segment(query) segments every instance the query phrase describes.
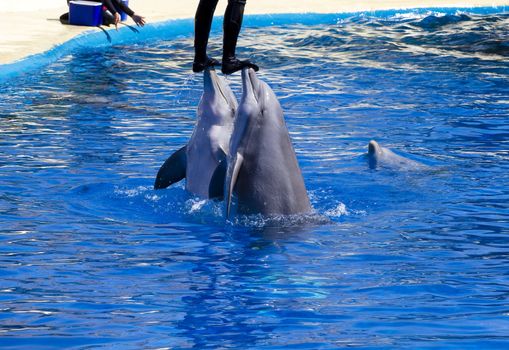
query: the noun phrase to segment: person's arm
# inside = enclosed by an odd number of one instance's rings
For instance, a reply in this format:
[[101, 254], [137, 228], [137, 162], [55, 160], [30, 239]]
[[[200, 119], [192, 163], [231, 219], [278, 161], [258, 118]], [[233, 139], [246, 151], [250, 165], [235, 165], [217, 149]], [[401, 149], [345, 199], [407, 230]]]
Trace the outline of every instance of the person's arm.
[[131, 17], [135, 14], [134, 11], [129, 8], [125, 3], [120, 0], [113, 0], [114, 4], [116, 7], [117, 8], [124, 12], [129, 16]]
[[114, 15], [118, 12], [117, 11], [111, 0], [103, 0], [102, 2], [105, 7]]
[[117, 30], [118, 30], [118, 24], [120, 21], [120, 16], [117, 11], [111, 0], [103, 0], [102, 2], [105, 7], [113, 14], [114, 18], [114, 23]]
[[138, 15], [123, 2], [120, 0], [112, 0], [114, 1], [116, 6], [122, 11], [129, 15], [138, 26], [144, 26], [146, 22], [144, 17]]

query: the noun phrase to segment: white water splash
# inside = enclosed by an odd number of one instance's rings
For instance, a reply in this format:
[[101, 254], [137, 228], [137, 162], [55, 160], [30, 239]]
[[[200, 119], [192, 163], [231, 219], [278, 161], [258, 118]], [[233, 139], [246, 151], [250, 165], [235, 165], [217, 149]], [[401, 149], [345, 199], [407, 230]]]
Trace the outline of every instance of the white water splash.
[[203, 199], [191, 199], [186, 202], [186, 207], [189, 207], [189, 213], [194, 213], [201, 210], [206, 204], [207, 202], [207, 200]]
[[331, 218], [338, 218], [342, 216], [350, 215], [350, 213], [347, 208], [345, 204], [340, 202], [335, 208], [327, 210], [325, 213], [325, 215]]

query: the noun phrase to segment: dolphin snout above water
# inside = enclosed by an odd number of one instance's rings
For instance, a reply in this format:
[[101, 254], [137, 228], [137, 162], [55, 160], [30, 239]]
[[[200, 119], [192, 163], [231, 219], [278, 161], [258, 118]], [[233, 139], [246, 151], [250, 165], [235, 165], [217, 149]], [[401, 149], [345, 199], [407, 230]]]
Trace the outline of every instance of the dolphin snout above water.
[[310, 213], [312, 210], [301, 173], [285, 122], [282, 109], [272, 89], [264, 82], [260, 80], [252, 69], [243, 69], [242, 74], [243, 95], [237, 113], [230, 143], [228, 167], [225, 184], [227, 214], [229, 216], [233, 194], [236, 194], [239, 213], [272, 215], [273, 214], [299, 214]]

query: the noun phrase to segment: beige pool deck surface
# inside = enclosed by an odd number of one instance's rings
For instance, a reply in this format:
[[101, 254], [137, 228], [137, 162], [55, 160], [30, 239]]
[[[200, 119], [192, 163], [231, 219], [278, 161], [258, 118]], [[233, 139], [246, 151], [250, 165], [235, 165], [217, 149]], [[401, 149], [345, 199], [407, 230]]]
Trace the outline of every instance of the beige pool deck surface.
[[[0, 65], [12, 63], [31, 55], [47, 51], [56, 45], [61, 44], [86, 31], [96, 31], [101, 29], [86, 27], [61, 25], [58, 20], [59, 16], [67, 10], [66, 0], [0, 0], [0, 12], [2, 20], [0, 22]], [[421, 1], [409, 0], [404, 1], [400, 0], [357, 0], [353, 1], [339, 0], [247, 0], [246, 14], [295, 13], [329, 13], [370, 11], [388, 9], [426, 8], [441, 7], [500, 7], [509, 6], [509, 0], [425, 0]], [[193, 17], [199, 0], [130, 0], [130, 6], [136, 13], [145, 17], [148, 23], [153, 23], [173, 19]], [[219, 17], [223, 15], [228, 0], [220, 0], [215, 14]], [[129, 18], [128, 23], [133, 23]]]

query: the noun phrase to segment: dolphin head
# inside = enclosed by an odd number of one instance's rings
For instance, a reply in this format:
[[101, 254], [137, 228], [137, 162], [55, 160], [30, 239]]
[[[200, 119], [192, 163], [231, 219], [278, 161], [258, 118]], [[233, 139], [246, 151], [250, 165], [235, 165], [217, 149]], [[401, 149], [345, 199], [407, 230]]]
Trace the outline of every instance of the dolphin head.
[[243, 94], [242, 98], [247, 100], [252, 103], [256, 103], [261, 110], [273, 107], [280, 108], [280, 106], [277, 98], [272, 90], [268, 85], [268, 84], [258, 78], [255, 71], [251, 68], [244, 68], [242, 71], [242, 78]]
[[379, 167], [389, 168], [401, 170], [422, 170], [427, 168], [427, 166], [419, 162], [404, 157], [395, 153], [390, 149], [379, 145], [376, 141], [373, 140], [369, 142], [368, 149], [368, 158], [369, 166], [373, 169]]
[[244, 109], [244, 114], [250, 115], [252, 119], [255, 118], [261, 123], [273, 122], [279, 125], [284, 121], [283, 112], [280, 104], [275, 94], [268, 84], [258, 78], [255, 72], [252, 68], [244, 68], [242, 71], [242, 78], [243, 94], [241, 100], [242, 109]]
[[[208, 68], [204, 70], [204, 88], [201, 103], [201, 107], [207, 106], [210, 108], [217, 108], [217, 106], [225, 106], [232, 111], [231, 117], [233, 117], [234, 113], [237, 108], [238, 104], [234, 94], [225, 79], [219, 76], [213, 68]], [[218, 114], [217, 112], [212, 114]]]
[[243, 92], [235, 120], [234, 134], [232, 136], [232, 148], [235, 149], [240, 145], [241, 141], [246, 142], [251, 138], [243, 136], [250, 131], [263, 129], [268, 130], [279, 130], [283, 128], [286, 133], [286, 127], [284, 121], [283, 112], [278, 100], [271, 88], [263, 81], [258, 78], [255, 72], [252, 68], [244, 68], [241, 72]]

